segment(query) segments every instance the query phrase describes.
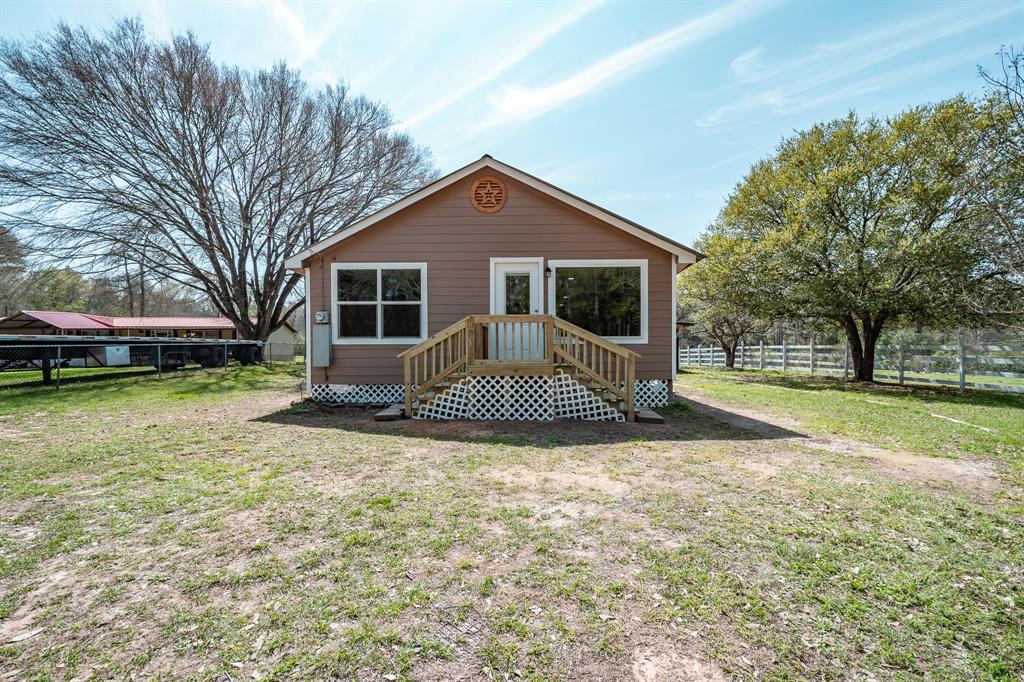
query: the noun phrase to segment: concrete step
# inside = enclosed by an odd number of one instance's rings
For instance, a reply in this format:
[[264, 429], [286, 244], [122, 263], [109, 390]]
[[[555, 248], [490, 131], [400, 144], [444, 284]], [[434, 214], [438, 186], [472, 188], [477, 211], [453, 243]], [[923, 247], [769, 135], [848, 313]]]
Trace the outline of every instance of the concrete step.
[[635, 406], [635, 417], [637, 422], [644, 423], [661, 424], [665, 423], [664, 417], [648, 407], [644, 406]]
[[374, 415], [374, 421], [395, 421], [403, 418], [404, 404], [392, 404]]

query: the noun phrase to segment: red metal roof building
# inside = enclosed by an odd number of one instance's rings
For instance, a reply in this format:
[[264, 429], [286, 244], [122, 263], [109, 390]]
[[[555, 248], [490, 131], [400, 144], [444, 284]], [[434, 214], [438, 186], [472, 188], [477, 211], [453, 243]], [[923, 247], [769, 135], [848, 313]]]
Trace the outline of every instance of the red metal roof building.
[[107, 316], [73, 312], [24, 310], [0, 320], [0, 333], [15, 334], [118, 336], [158, 336], [188, 338], [192, 337], [201, 338], [237, 339], [233, 323], [225, 317], [129, 317]]

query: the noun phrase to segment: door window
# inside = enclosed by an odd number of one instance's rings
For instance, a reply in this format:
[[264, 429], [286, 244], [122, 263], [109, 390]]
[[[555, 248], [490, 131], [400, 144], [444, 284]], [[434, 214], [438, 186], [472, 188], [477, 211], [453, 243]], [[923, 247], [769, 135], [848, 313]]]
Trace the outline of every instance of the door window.
[[529, 314], [531, 298], [530, 283], [530, 272], [506, 272], [505, 277], [505, 314]]

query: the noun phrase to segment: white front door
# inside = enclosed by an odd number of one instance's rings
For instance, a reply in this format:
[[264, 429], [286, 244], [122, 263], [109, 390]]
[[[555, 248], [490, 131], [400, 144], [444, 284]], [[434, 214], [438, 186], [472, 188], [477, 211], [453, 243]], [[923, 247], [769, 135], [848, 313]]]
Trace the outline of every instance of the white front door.
[[[491, 313], [497, 315], [516, 315], [539, 314], [543, 313], [542, 258], [518, 259], [492, 259], [491, 296]], [[489, 324], [488, 337], [488, 355], [489, 359], [510, 361], [537, 360], [543, 358], [543, 326], [535, 322], [499, 322]]]
[[492, 259], [492, 272], [491, 313], [500, 315], [509, 314], [542, 314], [542, 302], [541, 269], [543, 260], [539, 257], [520, 261], [509, 259]]

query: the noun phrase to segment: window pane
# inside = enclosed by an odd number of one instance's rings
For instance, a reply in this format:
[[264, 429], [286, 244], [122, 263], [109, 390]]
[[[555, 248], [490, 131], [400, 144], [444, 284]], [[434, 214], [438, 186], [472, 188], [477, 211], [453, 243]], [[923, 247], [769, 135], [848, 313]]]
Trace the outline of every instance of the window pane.
[[377, 288], [376, 283], [377, 271], [372, 269], [361, 270], [339, 270], [337, 275], [338, 281], [338, 301], [377, 301], [376, 292]]
[[377, 337], [376, 322], [377, 305], [365, 305], [339, 305], [339, 336], [343, 338], [373, 338]]
[[417, 269], [383, 269], [382, 274], [382, 301], [421, 301], [421, 271]]
[[637, 337], [641, 335], [641, 268], [635, 267], [559, 267], [556, 271], [556, 315], [563, 319], [602, 336], [623, 337]]
[[417, 338], [421, 337], [420, 328], [420, 304], [403, 304], [399, 305], [383, 305], [383, 337], [388, 338]]
[[530, 310], [530, 273], [505, 273], [505, 295], [506, 297], [505, 314], [529, 314]]

